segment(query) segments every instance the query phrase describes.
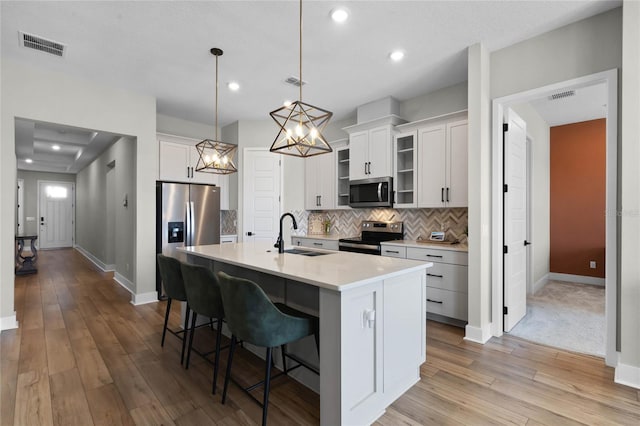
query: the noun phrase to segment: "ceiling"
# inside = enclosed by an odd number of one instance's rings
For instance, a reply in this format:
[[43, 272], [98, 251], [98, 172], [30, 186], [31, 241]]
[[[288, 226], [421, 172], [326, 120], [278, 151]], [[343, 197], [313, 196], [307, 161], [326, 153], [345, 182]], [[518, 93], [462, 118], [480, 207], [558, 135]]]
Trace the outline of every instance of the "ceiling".
[[548, 96], [532, 101], [531, 104], [547, 123], [550, 127], [592, 120], [606, 117], [607, 113], [607, 98], [608, 96], [606, 84], [602, 83], [600, 84], [558, 91], [555, 93], [560, 93], [569, 91], [574, 93], [573, 95], [552, 99]]
[[[283, 82], [290, 76], [298, 76], [298, 1], [104, 1], [65, 2], [1, 1], [1, 56], [43, 69], [72, 75], [107, 86], [152, 96], [157, 99], [157, 113], [210, 125], [214, 124], [215, 58], [208, 52], [213, 46], [225, 50], [219, 61], [219, 125], [224, 126], [237, 120], [267, 120], [269, 112], [281, 106], [284, 100], [298, 100], [298, 88]], [[548, 31], [619, 6], [621, 1], [578, 1], [305, 1], [303, 5], [304, 22], [303, 39], [303, 101], [333, 111], [335, 120], [353, 117], [357, 106], [391, 95], [401, 101], [467, 80], [467, 47], [481, 41], [491, 52]], [[18, 44], [19, 30], [65, 44], [65, 56], [59, 57], [22, 47]], [[342, 25], [331, 21], [330, 10], [343, 5], [350, 11], [350, 18]], [[389, 53], [396, 49], [402, 50], [406, 57], [398, 63], [389, 60]], [[226, 87], [229, 81], [237, 81], [241, 88], [234, 93]]]

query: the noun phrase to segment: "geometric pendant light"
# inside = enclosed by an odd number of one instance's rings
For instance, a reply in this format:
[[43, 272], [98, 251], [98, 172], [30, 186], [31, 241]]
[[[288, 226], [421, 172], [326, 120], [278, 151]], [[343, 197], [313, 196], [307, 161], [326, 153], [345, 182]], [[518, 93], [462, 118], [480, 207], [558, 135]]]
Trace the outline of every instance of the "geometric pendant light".
[[271, 116], [279, 127], [279, 132], [270, 149], [271, 152], [300, 157], [307, 157], [332, 152], [332, 148], [321, 133], [333, 115], [330, 111], [302, 102], [302, 0], [298, 3], [300, 8], [299, 17], [299, 100], [270, 112]]
[[223, 142], [218, 140], [218, 57], [222, 55], [223, 51], [217, 48], [213, 48], [209, 51], [216, 57], [216, 75], [215, 98], [215, 139], [206, 139], [196, 144], [196, 148], [199, 154], [199, 158], [195, 170], [199, 172], [204, 172], [220, 174], [228, 174], [237, 172], [237, 168], [233, 160], [238, 147], [233, 144]]

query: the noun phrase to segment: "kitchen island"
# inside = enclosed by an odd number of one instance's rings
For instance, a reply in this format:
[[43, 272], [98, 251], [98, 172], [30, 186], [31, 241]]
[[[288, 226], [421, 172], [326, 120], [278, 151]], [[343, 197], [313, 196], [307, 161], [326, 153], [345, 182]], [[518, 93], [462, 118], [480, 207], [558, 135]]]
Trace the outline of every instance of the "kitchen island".
[[280, 254], [270, 244], [255, 242], [178, 248], [194, 263], [208, 263], [216, 271], [220, 270], [255, 280], [274, 299], [318, 315], [320, 319], [320, 349], [319, 366], [320, 420], [322, 425], [359, 425], [370, 424], [383, 414], [388, 406], [419, 380], [419, 367], [425, 361], [426, 347], [426, 270], [432, 263], [354, 253], [303, 249], [308, 254], [292, 252]]

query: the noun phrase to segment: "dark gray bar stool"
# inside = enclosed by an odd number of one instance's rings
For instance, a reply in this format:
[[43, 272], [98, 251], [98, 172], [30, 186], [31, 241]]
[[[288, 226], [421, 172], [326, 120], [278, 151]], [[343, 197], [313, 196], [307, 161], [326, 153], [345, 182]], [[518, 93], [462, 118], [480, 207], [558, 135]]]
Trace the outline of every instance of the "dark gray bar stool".
[[175, 331], [168, 328], [168, 322], [172, 301], [175, 300], [186, 302], [187, 298], [181, 270], [181, 262], [177, 259], [160, 254], [158, 254], [157, 259], [160, 273], [164, 289], [167, 296], [167, 304], [161, 342], [161, 347], [163, 347], [167, 330], [182, 340], [181, 365], [184, 363], [184, 357], [186, 341], [186, 335], [188, 327], [188, 321], [190, 310], [189, 304], [187, 302], [185, 322], [183, 330]]

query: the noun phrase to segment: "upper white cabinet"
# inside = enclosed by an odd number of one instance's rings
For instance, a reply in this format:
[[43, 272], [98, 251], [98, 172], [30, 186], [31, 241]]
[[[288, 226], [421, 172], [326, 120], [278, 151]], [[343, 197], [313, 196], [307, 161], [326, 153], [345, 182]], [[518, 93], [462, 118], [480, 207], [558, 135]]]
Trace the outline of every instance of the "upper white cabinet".
[[350, 160], [349, 169], [349, 176], [351, 180], [365, 179], [370, 178], [392, 176], [392, 125], [385, 125], [367, 130], [358, 131], [350, 134], [349, 141]]
[[417, 131], [410, 131], [412, 132], [401, 133], [394, 136], [394, 143], [393, 147], [394, 157], [394, 168], [395, 172], [394, 181], [395, 201], [394, 208], [415, 208], [417, 205], [417, 198], [416, 189], [418, 185], [417, 181], [418, 177], [417, 170]]
[[219, 186], [221, 189], [221, 210], [229, 210], [229, 175], [224, 175], [200, 172], [195, 171], [199, 155], [195, 146], [200, 141], [171, 135], [158, 134], [157, 136], [159, 147], [159, 180], [166, 181], [206, 184]]
[[336, 204], [336, 169], [335, 150], [334, 152], [314, 156], [305, 159], [305, 210], [323, 210], [334, 209]]
[[468, 203], [468, 150], [467, 119], [453, 122], [443, 123], [419, 129], [417, 137], [417, 167], [418, 188], [417, 207], [424, 208], [447, 207], [466, 207]]

